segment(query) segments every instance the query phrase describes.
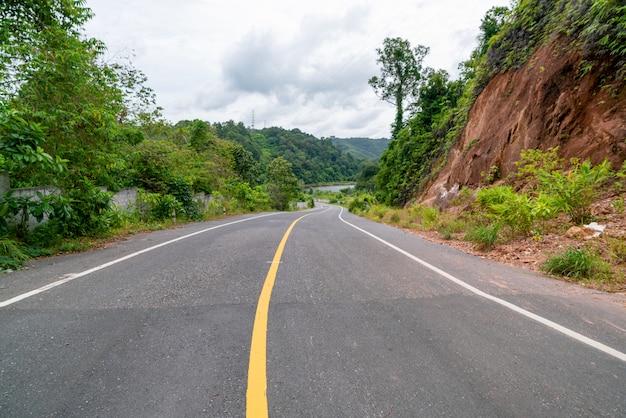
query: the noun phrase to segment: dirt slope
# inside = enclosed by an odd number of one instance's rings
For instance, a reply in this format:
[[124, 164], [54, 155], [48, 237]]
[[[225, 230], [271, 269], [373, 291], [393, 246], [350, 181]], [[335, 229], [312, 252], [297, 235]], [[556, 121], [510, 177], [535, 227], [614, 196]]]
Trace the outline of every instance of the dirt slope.
[[516, 71], [498, 75], [492, 80], [478, 98], [470, 111], [468, 123], [461, 138], [450, 152], [445, 166], [438, 176], [433, 180], [420, 200], [441, 203], [459, 186], [478, 186], [481, 182], [481, 172], [490, 173], [496, 166], [502, 179], [514, 170], [522, 150], [539, 148], [545, 150], [550, 147], [560, 146], [560, 156], [568, 159], [574, 156], [583, 159], [590, 158], [594, 165], [608, 158], [614, 167], [620, 167], [626, 157], [626, 88], [617, 95], [608, 89], [601, 89], [603, 74], [598, 70], [593, 70], [583, 77], [578, 77], [580, 58], [575, 52], [564, 50], [564, 42], [555, 41], [537, 51], [527, 65]]

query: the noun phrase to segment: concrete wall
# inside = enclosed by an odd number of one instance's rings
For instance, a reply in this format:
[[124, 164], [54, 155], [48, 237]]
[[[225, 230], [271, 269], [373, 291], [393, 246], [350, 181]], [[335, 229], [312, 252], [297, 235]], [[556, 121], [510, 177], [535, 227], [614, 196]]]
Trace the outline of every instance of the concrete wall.
[[[0, 195], [12, 190], [14, 197], [20, 197], [29, 196], [37, 200], [37, 191], [44, 195], [57, 194], [61, 193], [60, 189], [52, 186], [46, 186], [30, 188], [11, 189], [9, 178], [7, 173], [0, 173]], [[138, 207], [137, 202], [138, 192], [137, 188], [127, 188], [121, 190], [113, 195], [112, 200], [112, 205], [121, 209], [133, 209]], [[194, 196], [203, 206], [203, 210], [207, 210], [210, 202], [214, 199], [213, 196], [200, 193]], [[32, 229], [40, 225], [32, 215], [29, 220], [29, 228]], [[45, 217], [42, 223], [48, 221]], [[103, 187], [101, 190], [106, 191]]]
[[[30, 197], [36, 200], [38, 199], [38, 192], [45, 196], [53, 194], [59, 194], [62, 192], [59, 188], [52, 186], [45, 186], [29, 188], [10, 189], [9, 184], [8, 175], [0, 173], [0, 195], [12, 191], [12, 197]], [[113, 206], [116, 206], [122, 209], [126, 209], [136, 207], [137, 197], [137, 188], [130, 188], [128, 189], [124, 189], [113, 195], [112, 200]], [[31, 230], [48, 220], [46, 216], [40, 224], [34, 217], [30, 216], [29, 218], [28, 225]]]
[[137, 188], [127, 188], [121, 190], [113, 195], [112, 201], [113, 205], [123, 209], [126, 209], [137, 206], [137, 199], [138, 193]]

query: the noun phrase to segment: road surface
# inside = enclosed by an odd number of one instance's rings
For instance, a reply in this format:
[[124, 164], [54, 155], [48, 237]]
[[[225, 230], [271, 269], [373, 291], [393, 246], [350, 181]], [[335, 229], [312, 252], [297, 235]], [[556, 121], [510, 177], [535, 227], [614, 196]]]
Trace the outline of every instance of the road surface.
[[605, 294], [500, 265], [355, 216], [338, 207], [328, 206], [304, 212], [256, 214], [187, 225], [178, 229], [135, 235], [101, 250], [37, 260], [29, 264], [29, 269], [0, 276], [0, 417], [241, 417], [246, 416], [297, 417], [507, 417], [626, 416], [626, 299], [622, 296]]

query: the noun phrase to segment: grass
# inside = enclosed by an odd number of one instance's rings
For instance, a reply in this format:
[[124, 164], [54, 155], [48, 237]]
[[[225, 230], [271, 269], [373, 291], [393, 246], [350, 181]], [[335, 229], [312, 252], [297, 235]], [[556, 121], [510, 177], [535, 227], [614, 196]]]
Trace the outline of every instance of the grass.
[[495, 223], [485, 226], [476, 226], [467, 231], [465, 236], [465, 240], [472, 242], [478, 245], [479, 250], [487, 251], [491, 250], [499, 239], [499, 232], [501, 228], [501, 225]]
[[569, 246], [563, 253], [550, 256], [542, 266], [542, 270], [549, 274], [567, 277], [576, 281], [585, 281], [592, 280], [597, 281], [610, 280], [612, 277], [610, 265], [602, 260], [600, 257], [588, 248], [577, 248]]

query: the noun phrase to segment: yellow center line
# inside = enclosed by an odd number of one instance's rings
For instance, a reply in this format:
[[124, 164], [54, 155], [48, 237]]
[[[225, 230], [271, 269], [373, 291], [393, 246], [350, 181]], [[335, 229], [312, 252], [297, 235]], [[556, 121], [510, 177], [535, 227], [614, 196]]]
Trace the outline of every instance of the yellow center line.
[[295, 220], [289, 227], [282, 238], [272, 261], [259, 297], [253, 329], [252, 335], [248, 373], [248, 384], [246, 398], [246, 416], [249, 418], [263, 418], [268, 417], [267, 389], [266, 358], [267, 328], [270, 297], [272, 292], [283, 251], [288, 238], [296, 223], [302, 219], [313, 214], [310, 213]]

